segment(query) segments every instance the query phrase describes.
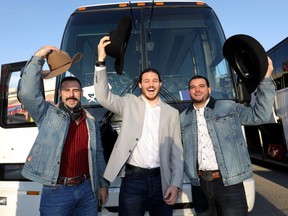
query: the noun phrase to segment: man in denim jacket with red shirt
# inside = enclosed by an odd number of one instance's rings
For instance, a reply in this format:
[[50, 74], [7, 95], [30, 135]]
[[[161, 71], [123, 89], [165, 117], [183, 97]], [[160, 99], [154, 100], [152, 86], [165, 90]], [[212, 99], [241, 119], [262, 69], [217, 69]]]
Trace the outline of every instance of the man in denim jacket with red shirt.
[[41, 215], [65, 215], [92, 216], [98, 215], [98, 202], [106, 203], [109, 182], [102, 177], [106, 166], [101, 141], [99, 126], [97, 122], [81, 105], [80, 100], [83, 93], [80, 81], [75, 77], [65, 77], [61, 82], [59, 93], [61, 99], [60, 103], [56, 105], [46, 101], [41, 90], [41, 80], [43, 76], [42, 68], [46, 58], [53, 50], [53, 56], [62, 51], [53, 46], [44, 46], [38, 50], [35, 54], [28, 62], [22, 71], [21, 78], [18, 88], [18, 97], [37, 125], [39, 132], [37, 137], [24, 165], [22, 172], [23, 176], [33, 181], [43, 184], [43, 187], [41, 195], [40, 210]]

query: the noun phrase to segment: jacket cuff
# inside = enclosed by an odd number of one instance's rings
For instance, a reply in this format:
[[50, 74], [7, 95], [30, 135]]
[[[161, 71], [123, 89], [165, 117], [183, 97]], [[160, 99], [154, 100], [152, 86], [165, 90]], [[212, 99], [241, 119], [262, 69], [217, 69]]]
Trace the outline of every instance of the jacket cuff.
[[31, 60], [28, 60], [26, 65], [28, 65], [30, 63], [38, 64], [42, 66], [44, 65], [45, 61], [43, 58], [37, 56], [33, 56], [29, 59]]
[[101, 181], [100, 179], [100, 187], [106, 187], [110, 186], [110, 182], [104, 178], [103, 177]]

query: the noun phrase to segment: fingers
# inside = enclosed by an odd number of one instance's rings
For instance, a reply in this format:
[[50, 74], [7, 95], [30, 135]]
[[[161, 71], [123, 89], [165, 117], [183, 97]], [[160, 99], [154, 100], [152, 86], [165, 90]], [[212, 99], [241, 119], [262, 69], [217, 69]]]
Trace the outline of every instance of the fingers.
[[178, 195], [179, 191], [178, 193], [178, 188], [177, 188], [173, 186], [169, 186], [165, 193], [164, 198], [164, 200], [167, 205], [171, 205], [175, 204], [176, 200], [177, 202]]
[[175, 204], [176, 200], [177, 200], [177, 196], [173, 193], [170, 193], [164, 200], [167, 205], [171, 205]]
[[268, 59], [268, 66], [267, 71], [265, 77], [266, 78], [270, 77], [272, 75], [274, 67], [273, 68], [273, 63], [271, 59], [269, 58], [271, 57], [267, 57]]
[[60, 50], [56, 47], [52, 45], [47, 45], [40, 48], [40, 49], [36, 51], [34, 55], [42, 58], [45, 59], [49, 53], [50, 54], [52, 51], [56, 51], [59, 52]]
[[105, 47], [111, 43], [110, 38], [109, 36], [104, 36], [104, 37], [100, 39], [98, 46], [98, 61], [105, 61], [106, 58], [106, 54]]
[[100, 39], [98, 46], [98, 50], [100, 48], [104, 48], [111, 43], [110, 38], [109, 36], [104, 36], [104, 37]]
[[100, 199], [101, 200], [101, 204], [105, 204], [107, 201], [107, 195], [103, 195]]
[[106, 202], [106, 198], [105, 197], [101, 197], [100, 195], [99, 200], [100, 205], [104, 205]]
[[102, 39], [101, 37], [100, 44], [104, 44], [108, 42], [110, 43], [110, 37], [108, 36], [104, 36]]
[[101, 204], [105, 204], [107, 202], [108, 196], [108, 188], [106, 187], [102, 187], [101, 189], [100, 187], [98, 194], [98, 198]]

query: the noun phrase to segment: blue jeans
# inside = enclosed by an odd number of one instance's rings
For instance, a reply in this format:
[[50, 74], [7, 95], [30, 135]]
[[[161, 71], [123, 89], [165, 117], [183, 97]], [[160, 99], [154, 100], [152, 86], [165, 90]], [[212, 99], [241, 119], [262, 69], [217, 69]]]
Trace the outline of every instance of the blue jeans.
[[145, 213], [145, 211], [149, 211], [150, 216], [161, 216], [163, 215], [168, 216], [172, 216], [173, 212], [173, 206], [168, 205], [164, 202], [163, 197], [161, 182], [161, 178], [160, 174], [155, 176], [151, 176], [148, 174], [131, 171], [126, 169], [126, 173], [124, 178], [122, 180], [119, 197], [119, 216], [143, 216]]
[[211, 181], [206, 181], [200, 177], [200, 184], [201, 188], [199, 187], [192, 186], [192, 190], [193, 202], [195, 205], [195, 210], [198, 216], [229, 216], [233, 215], [238, 216], [248, 216], [248, 208], [247, 204], [245, 190], [242, 182], [238, 184], [229, 186], [224, 186], [222, 179], [215, 179]]
[[95, 196], [92, 190], [91, 183], [91, 179], [89, 179], [78, 185], [71, 186], [57, 185], [55, 187], [49, 186], [43, 186], [40, 204], [40, 212], [41, 216], [98, 216], [98, 197]]

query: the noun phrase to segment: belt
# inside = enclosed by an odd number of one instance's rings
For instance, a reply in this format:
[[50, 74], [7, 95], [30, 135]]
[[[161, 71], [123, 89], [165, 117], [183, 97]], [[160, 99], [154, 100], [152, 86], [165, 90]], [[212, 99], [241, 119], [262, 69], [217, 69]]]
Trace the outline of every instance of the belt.
[[132, 164], [126, 164], [126, 170], [129, 170], [136, 173], [146, 174], [150, 176], [159, 176], [160, 174], [160, 167], [154, 168], [148, 169], [150, 168], [143, 168], [131, 165]]
[[198, 175], [204, 179], [204, 180], [208, 181], [212, 181], [213, 179], [217, 179], [221, 178], [221, 174], [218, 170], [214, 171], [205, 171], [199, 170]]
[[84, 174], [79, 176], [73, 177], [58, 177], [57, 182], [57, 184], [69, 186], [77, 185], [82, 183], [91, 177], [90, 176], [89, 174]]

